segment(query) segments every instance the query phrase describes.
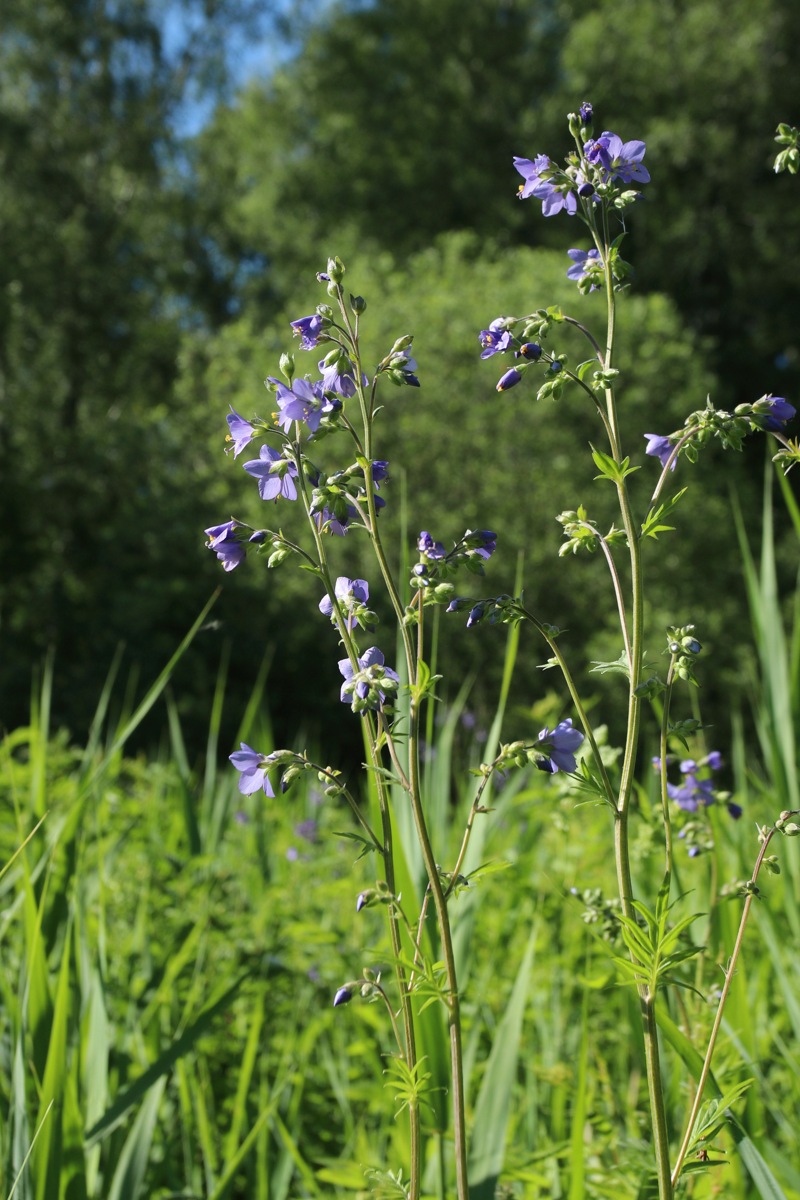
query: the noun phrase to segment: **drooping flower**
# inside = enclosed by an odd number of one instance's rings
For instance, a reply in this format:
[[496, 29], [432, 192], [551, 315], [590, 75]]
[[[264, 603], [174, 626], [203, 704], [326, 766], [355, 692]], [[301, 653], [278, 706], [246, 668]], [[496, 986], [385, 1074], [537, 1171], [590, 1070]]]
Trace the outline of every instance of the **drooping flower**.
[[320, 315], [316, 314], [290, 322], [295, 336], [299, 336], [301, 340], [301, 349], [310, 350], [316, 347], [325, 326], [323, 319]]
[[[579, 283], [590, 273], [586, 266], [596, 263], [601, 263], [600, 252], [594, 248], [587, 251], [579, 249], [571, 249], [567, 251], [569, 257], [573, 260], [573, 264], [567, 271], [567, 278]], [[597, 290], [601, 285], [593, 281], [589, 291]]]
[[243, 464], [246, 471], [258, 480], [259, 494], [263, 500], [276, 500], [281, 496], [292, 501], [297, 499], [297, 489], [294, 481], [297, 476], [297, 468], [295, 464], [284, 458], [275, 450], [265, 444], [260, 448], [260, 458]]
[[207, 544], [208, 548], [213, 550], [225, 570], [229, 572], [244, 561], [246, 554], [245, 549], [238, 537], [236, 531], [241, 528], [238, 522], [233, 520], [208, 528], [204, 531], [208, 539]]
[[[646, 449], [646, 454], [658, 458], [661, 463], [662, 467], [666, 467], [674, 448], [669, 437], [648, 433], [644, 435], [648, 441], [648, 445]], [[673, 459], [670, 470], [675, 469], [677, 459]]]
[[505, 326], [505, 318], [498, 318], [491, 322], [488, 328], [481, 331], [479, 335], [479, 339], [482, 349], [481, 358], [486, 359], [498, 353], [508, 350], [512, 344], [512, 334]]
[[593, 120], [593, 105], [589, 102], [584, 102], [580, 105], [579, 112], [579, 116], [582, 124], [587, 125]]
[[327, 506], [320, 512], [315, 513], [313, 519], [319, 531], [337, 536], [345, 536], [348, 531], [350, 521], [358, 515], [356, 508], [352, 505], [347, 505], [347, 513], [343, 516], [339, 517]]
[[225, 438], [234, 444], [226, 448], [226, 454], [232, 447], [235, 459], [255, 435], [256, 431], [252, 424], [248, 422], [231, 407], [231, 411], [226, 418], [230, 433]]
[[[335, 583], [334, 590], [336, 598], [346, 617], [345, 622], [348, 630], [352, 630], [358, 622], [358, 610], [366, 606], [369, 596], [369, 587], [367, 581], [360, 579], [350, 579], [346, 577], [338, 577]], [[326, 595], [319, 603], [319, 608], [321, 612], [335, 622], [334, 606], [330, 597]]]
[[494, 532], [486, 530], [471, 531], [467, 530], [461, 541], [466, 551], [467, 557], [477, 557], [487, 561], [497, 548], [497, 536]]
[[351, 1000], [353, 995], [352, 990], [348, 987], [345, 986], [338, 989], [334, 997], [333, 1006], [336, 1007], [346, 1004]]
[[786, 423], [792, 419], [796, 413], [795, 407], [783, 398], [770, 395], [766, 395], [754, 404], [751, 419], [758, 429], [769, 432], [782, 432]]
[[343, 703], [349, 703], [354, 711], [364, 712], [369, 709], [379, 709], [385, 701], [387, 691], [396, 691], [399, 683], [399, 677], [393, 669], [386, 667], [383, 653], [376, 647], [371, 647], [357, 659], [359, 670], [355, 671], [349, 659], [340, 660], [338, 666], [344, 680], [340, 690], [340, 698]]
[[552, 731], [546, 727], [538, 735], [538, 748], [546, 758], [538, 763], [539, 768], [554, 774], [559, 770], [570, 773], [576, 771], [577, 767], [575, 752], [584, 740], [584, 734], [573, 728], [573, 721], [569, 718], [560, 722]]
[[242, 741], [240, 751], [232, 753], [229, 758], [236, 770], [240, 772], [239, 791], [245, 795], [249, 795], [259, 790], [263, 790], [268, 797], [275, 797], [268, 776], [268, 756], [262, 755]]
[[356, 392], [356, 387], [353, 364], [344, 352], [339, 352], [330, 363], [327, 358], [320, 361], [318, 365], [322, 376], [322, 390], [326, 392], [331, 391], [343, 398], [352, 397]]

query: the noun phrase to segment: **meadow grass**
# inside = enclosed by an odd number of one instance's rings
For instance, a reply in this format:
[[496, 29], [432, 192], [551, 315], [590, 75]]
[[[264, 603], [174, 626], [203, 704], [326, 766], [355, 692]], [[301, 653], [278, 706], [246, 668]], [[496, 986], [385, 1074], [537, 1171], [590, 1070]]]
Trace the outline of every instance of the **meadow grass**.
[[[226, 687], [222, 663], [203, 760], [190, 762], [165, 670], [136, 710], [111, 720], [111, 678], [84, 747], [49, 729], [51, 673], [45, 670], [32, 704], [30, 725], [10, 733], [0, 746], [2, 1010], [0, 1014], [0, 1195], [35, 1200], [358, 1196], [404, 1194], [384, 1179], [373, 1188], [368, 1174], [406, 1161], [406, 1122], [385, 1117], [403, 1103], [383, 1007], [357, 1002], [335, 1011], [330, 1002], [341, 982], [392, 963], [382, 906], [355, 913], [355, 897], [378, 873], [368, 857], [357, 862], [350, 815], [301, 776], [285, 797], [239, 796], [234, 772], [220, 761], [219, 728]], [[486, 868], [452, 902], [464, 1010], [471, 1194], [475, 1197], [640, 1197], [650, 1155], [643, 1048], [634, 1031], [636, 996], [615, 967], [614, 882], [608, 811], [583, 801], [569, 780], [532, 771], [501, 779], [477, 824], [464, 871]], [[712, 1136], [700, 1147], [724, 1165], [687, 1177], [686, 1196], [800, 1198], [794, 1117], [800, 1106], [800, 970], [796, 953], [800, 867], [795, 842], [779, 845], [782, 872], [764, 882], [735, 978], [703, 1117]], [[660, 1017], [665, 1042], [697, 1074], [697, 1060], [742, 910], [737, 883], [749, 877], [757, 847], [753, 829], [792, 805], [798, 710], [798, 622], [779, 608], [771, 545], [771, 490], [759, 560], [744, 556], [758, 656], [751, 711], [739, 715], [730, 757], [732, 784], [746, 811], [736, 824], [713, 809], [714, 848], [698, 859], [677, 856], [678, 890], [700, 915], [684, 935], [700, 949], [683, 971], [687, 989], [670, 989]], [[472, 786], [467, 687], [429, 721], [425, 788], [434, 837], [454, 861]], [[425, 1196], [449, 1196], [446, 1038], [436, 999], [417, 1016], [425, 1086]], [[643, 776], [636, 790], [640, 812], [633, 870], [643, 879], [660, 870], [656, 782]], [[168, 744], [160, 758], [127, 755], [129, 734], [164, 694]], [[403, 888], [422, 892], [421, 867], [401, 797], [393, 798]], [[666, 1057], [670, 1135], [677, 1141], [692, 1096]], [[239, 732], [264, 748], [272, 745], [263, 703], [263, 673]], [[497, 717], [479, 750], [490, 759], [500, 737], [517, 643], [512, 629]]]

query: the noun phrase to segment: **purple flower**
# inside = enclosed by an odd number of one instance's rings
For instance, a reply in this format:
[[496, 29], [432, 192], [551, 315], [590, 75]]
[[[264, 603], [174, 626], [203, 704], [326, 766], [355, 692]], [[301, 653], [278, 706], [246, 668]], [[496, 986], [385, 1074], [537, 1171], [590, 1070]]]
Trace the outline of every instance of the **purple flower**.
[[577, 769], [575, 752], [584, 740], [584, 734], [573, 728], [572, 719], [566, 719], [558, 724], [553, 731], [546, 727], [538, 735], [539, 748], [547, 757], [549, 762], [540, 768], [554, 774], [559, 770], [571, 773]]
[[743, 814], [743, 810], [741, 806], [734, 802], [728, 802], [726, 807], [728, 812], [732, 819], [739, 820]]
[[[244, 449], [255, 435], [256, 431], [254, 427], [237, 413], [231, 406], [231, 410], [226, 419], [230, 430], [225, 440], [233, 442], [234, 459]], [[228, 446], [226, 453], [232, 448]]]
[[373, 460], [371, 464], [372, 472], [372, 481], [376, 488], [379, 487], [380, 483], [388, 479], [389, 475], [389, 464], [388, 460]]
[[584, 144], [584, 152], [588, 162], [594, 166], [599, 166], [607, 170], [611, 167], [611, 156], [609, 150], [609, 140], [613, 135], [607, 133], [603, 133], [596, 139], [591, 139]]
[[[485, 604], [479, 603], [470, 610], [466, 624], [466, 628], [472, 628], [479, 623], [483, 619], [485, 612]], [[452, 607], [454, 602], [451, 602], [447, 611], [458, 611]]]
[[427, 531], [422, 531], [419, 536], [417, 543], [417, 548], [420, 553], [433, 560], [440, 560], [446, 558], [446, 552], [442, 543], [435, 541]]
[[564, 209], [568, 215], [574, 215], [577, 210], [578, 204], [576, 195], [571, 189], [556, 185], [548, 181], [542, 181], [534, 188], [533, 195], [542, 201], [542, 212], [545, 217], [550, 217], [556, 215]]
[[[601, 263], [601, 258], [598, 249], [592, 249], [585, 251], [578, 249], [571, 249], [567, 252], [574, 264], [567, 270], [567, 278], [579, 283], [588, 275], [587, 265], [594, 263]], [[589, 290], [596, 290], [600, 287], [599, 283], [593, 282]]]
[[697, 780], [696, 776], [691, 772], [684, 775], [683, 785], [678, 786], [667, 783], [667, 790], [669, 797], [677, 802], [684, 811], [696, 812], [701, 804], [709, 806], [714, 803], [713, 783], [709, 780]]
[[479, 337], [482, 349], [481, 358], [486, 359], [497, 353], [507, 351], [512, 346], [512, 336], [509, 330], [504, 327], [505, 318], [498, 318], [491, 322], [489, 328], [481, 331]]
[[321, 512], [315, 513], [313, 518], [320, 532], [326, 532], [335, 536], [345, 536], [348, 531], [350, 521], [358, 515], [357, 511], [353, 505], [347, 505], [347, 515], [339, 517], [327, 506], [323, 508]]
[[531, 342], [521, 344], [518, 351], [519, 356], [531, 361], [538, 361], [542, 353], [542, 348], [539, 344]]
[[723, 764], [722, 754], [718, 751], [712, 751], [708, 753], [705, 762], [711, 770], [719, 770]]
[[[661, 463], [662, 468], [666, 467], [674, 448], [669, 437], [648, 433], [644, 435], [648, 441], [648, 445], [646, 449], [646, 454], [657, 457]], [[673, 459], [670, 469], [674, 471], [677, 459]]]
[[294, 335], [301, 337], [301, 349], [310, 350], [316, 347], [324, 328], [323, 318], [317, 314], [290, 322]]
[[525, 199], [534, 194], [534, 189], [540, 182], [540, 174], [551, 168], [551, 162], [547, 155], [537, 155], [535, 160], [518, 157], [514, 157], [513, 161], [515, 169], [523, 176], [525, 182], [519, 186], [518, 198]]
[[239, 791], [245, 795], [250, 795], [260, 789], [269, 797], [274, 797], [274, 793], [270, 784], [267, 771], [268, 757], [259, 753], [244, 743], [240, 743], [241, 748], [239, 752], [235, 752], [228, 757], [236, 770], [240, 772]]
[[[378, 709], [385, 702], [386, 694], [380, 685], [390, 683], [399, 684], [399, 677], [393, 669], [384, 666], [384, 656], [378, 648], [372, 647], [357, 659], [359, 670], [355, 671], [349, 659], [340, 660], [338, 666], [344, 680], [340, 690], [340, 698], [343, 703], [350, 703], [354, 710], [363, 712], [369, 709]], [[386, 690], [397, 691], [394, 687], [390, 689]]]
[[346, 987], [340, 987], [335, 994], [333, 1002], [333, 1006], [336, 1007], [346, 1004], [352, 999], [353, 994], [350, 988]]
[[313, 844], [319, 843], [319, 827], [317, 821], [311, 817], [298, 823], [295, 827], [294, 831], [296, 835]]
[[[338, 577], [335, 584], [334, 591], [340, 606], [346, 615], [346, 627], [351, 631], [357, 623], [357, 616], [354, 610], [367, 604], [369, 595], [369, 589], [367, 581], [359, 579], [352, 580], [347, 577]], [[319, 603], [320, 611], [334, 621], [334, 607], [331, 598], [326, 595]]]
[[522, 374], [515, 368], [511, 368], [501, 378], [495, 387], [498, 392], [503, 392], [509, 390], [518, 384], [522, 379]]
[[313, 384], [306, 378], [298, 378], [293, 381], [291, 388], [276, 380], [269, 381], [277, 384], [277, 399], [279, 410], [278, 424], [288, 433], [294, 421], [305, 422], [311, 434], [316, 432], [324, 415], [337, 410], [341, 407], [341, 401], [329, 399], [325, 395], [321, 380]]
[[783, 398], [767, 395], [762, 398], [753, 405], [752, 419], [757, 428], [769, 432], [782, 432], [785, 424], [795, 416], [796, 410], [790, 403]]
[[298, 497], [294, 480], [298, 474], [295, 464], [284, 458], [276, 451], [266, 444], [261, 446], [259, 459], [250, 461], [244, 464], [244, 469], [258, 480], [259, 494], [263, 500], [277, 500], [281, 496], [289, 500], [294, 500]]
[[583, 125], [589, 124], [593, 119], [593, 105], [589, 102], [584, 102], [580, 105], [579, 112], [579, 116]]
[[604, 168], [608, 173], [609, 180], [619, 179], [623, 184], [650, 182], [649, 172], [641, 163], [646, 150], [645, 142], [635, 140], [624, 143], [616, 134], [606, 131], [597, 139], [588, 141], [584, 147], [587, 160], [594, 165]]
[[477, 557], [488, 560], [496, 549], [496, 540], [497, 536], [494, 532], [486, 530], [475, 531], [467, 530], [462, 540], [469, 557]]
[[542, 174], [551, 170], [551, 160], [545, 155], [538, 155], [534, 161], [516, 156], [513, 161], [516, 169], [526, 181], [519, 187], [518, 198], [523, 199], [533, 196], [542, 201], [542, 210], [545, 217], [553, 216], [564, 209], [571, 215], [577, 211], [577, 198], [568, 183], [556, 184], [549, 179], [541, 179]]
[[[353, 365], [347, 355], [342, 352], [335, 357], [333, 362], [328, 363], [326, 359], [321, 360], [318, 365], [322, 376], [322, 391], [331, 391], [344, 398], [352, 397], [356, 391]], [[363, 383], [367, 383], [366, 376]]]
[[213, 550], [226, 571], [231, 571], [243, 561], [246, 555], [244, 547], [236, 536], [236, 530], [241, 526], [235, 521], [231, 521], [209, 528], [204, 531], [208, 539], [207, 546]]

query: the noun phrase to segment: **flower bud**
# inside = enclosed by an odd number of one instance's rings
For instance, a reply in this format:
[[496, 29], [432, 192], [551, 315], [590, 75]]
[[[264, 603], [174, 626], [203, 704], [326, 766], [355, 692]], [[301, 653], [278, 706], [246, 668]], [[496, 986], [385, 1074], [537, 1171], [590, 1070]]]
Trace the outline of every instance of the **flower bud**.
[[343, 986], [338, 989], [334, 997], [333, 1004], [334, 1007], [341, 1006], [351, 1001], [353, 995], [351, 989], [347, 986]]
[[365, 299], [361, 296], [356, 296], [350, 295], [350, 303], [351, 309], [356, 316], [360, 316], [366, 311], [367, 303]]
[[538, 361], [542, 353], [542, 348], [538, 343], [532, 342], [524, 342], [519, 349], [519, 354], [526, 359], [533, 361]]
[[295, 370], [295, 363], [294, 356], [288, 353], [282, 353], [279, 360], [279, 367], [282, 373], [291, 385]]
[[332, 282], [340, 284], [345, 272], [344, 265], [339, 257], [328, 258], [327, 267], [327, 272]]
[[508, 390], [517, 385], [522, 379], [522, 374], [515, 368], [511, 368], [501, 377], [496, 386], [497, 392], [503, 392]]

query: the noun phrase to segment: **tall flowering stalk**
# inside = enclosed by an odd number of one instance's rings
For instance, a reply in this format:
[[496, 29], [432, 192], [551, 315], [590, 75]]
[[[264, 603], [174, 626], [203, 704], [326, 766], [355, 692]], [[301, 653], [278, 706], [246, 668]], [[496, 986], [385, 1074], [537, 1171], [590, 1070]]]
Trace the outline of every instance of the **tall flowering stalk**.
[[[696, 662], [702, 648], [691, 624], [666, 629], [666, 672], [645, 672], [642, 563], [644, 547], [673, 528], [667, 523], [686, 488], [673, 489], [679, 463], [691, 462], [712, 437], [737, 450], [749, 432], [765, 432], [778, 439], [791, 466], [798, 453], [783, 431], [795, 414], [787, 400], [769, 395], [728, 412], [708, 404], [672, 433], [635, 432], [660, 470], [645, 512], [636, 515], [629, 488], [632, 465], [616, 393], [616, 301], [631, 271], [620, 255], [625, 217], [650, 179], [643, 143], [606, 131], [594, 137], [590, 104], [568, 118], [575, 148], [561, 167], [544, 154], [515, 160], [520, 198], [541, 201], [543, 215], [576, 218], [591, 245], [570, 248], [567, 274], [582, 295], [600, 289], [606, 297], [606, 332], [598, 338], [577, 318], [553, 307], [520, 317], [496, 317], [479, 335], [481, 360], [505, 355], [508, 364], [496, 386], [501, 394], [536, 380], [536, 398], [559, 399], [568, 386], [577, 389], [592, 410], [596, 431], [590, 453], [598, 476], [615, 490], [620, 523], [603, 533], [582, 506], [560, 514], [565, 554], [600, 551], [606, 563], [622, 646], [620, 660], [606, 666], [625, 675], [627, 724], [619, 770], [606, 765], [557, 628], [529, 609], [521, 596], [469, 597], [456, 586], [458, 576], [482, 577], [497, 544], [491, 530], [468, 530], [450, 549], [422, 530], [408, 588], [400, 588], [383, 545], [379, 512], [390, 496], [391, 469], [378, 442], [378, 415], [390, 388], [420, 387], [410, 334], [400, 337], [373, 368], [362, 359], [360, 329], [367, 301], [344, 290], [344, 265], [335, 257], [317, 277], [329, 301], [290, 323], [303, 353], [314, 354], [317, 370], [299, 372], [295, 355], [281, 356], [280, 375], [265, 380], [275, 409], [271, 420], [228, 413], [228, 437], [234, 458], [252, 454], [242, 465], [268, 506], [300, 505], [306, 517], [306, 536], [295, 542], [278, 528], [249, 526], [235, 517], [206, 530], [207, 544], [227, 572], [241, 565], [249, 553], [264, 557], [272, 569], [292, 558], [318, 580], [320, 620], [333, 625], [343, 655], [330, 654], [331, 674], [338, 670], [340, 697], [362, 724], [380, 820], [374, 829], [337, 769], [312, 762], [304, 753], [283, 749], [264, 753], [244, 744], [231, 757], [244, 794], [262, 791], [268, 799], [303, 772], [315, 772], [327, 796], [349, 804], [365, 854], [375, 854], [381, 877], [357, 893], [355, 911], [381, 904], [388, 914], [395, 978], [387, 983], [368, 967], [358, 979], [342, 981], [332, 1000], [337, 1009], [360, 997], [383, 1005], [411, 1138], [408, 1183], [399, 1171], [385, 1174], [384, 1185], [419, 1200], [424, 1163], [421, 1114], [426, 1076], [416, 1045], [416, 1020], [432, 994], [443, 1005], [448, 1026], [455, 1195], [469, 1198], [460, 997], [448, 904], [467, 880], [462, 874], [476, 819], [487, 812], [486, 791], [494, 773], [519, 767], [574, 776], [579, 786], [606, 804], [612, 817], [619, 917], [613, 918], [629, 952], [615, 960], [624, 977], [637, 989], [646, 1057], [655, 1169], [660, 1200], [670, 1200], [687, 1155], [696, 1140], [698, 1111], [728, 987], [723, 992], [693, 1111], [676, 1159], [672, 1161], [657, 1030], [656, 999], [688, 955], [679, 938], [694, 916], [672, 922], [673, 804], [683, 816], [679, 836], [690, 858], [707, 848], [702, 811], [722, 802], [735, 820], [742, 810], [713, 783], [722, 759], [717, 751], [679, 760], [681, 783], [669, 782], [676, 760], [670, 748], [699, 732], [699, 721], [673, 719], [676, 686], [696, 683]], [[436, 681], [426, 660], [428, 611], [436, 605], [466, 616], [467, 628], [495, 622], [528, 622], [544, 642], [561, 674], [573, 713], [530, 740], [511, 743], [480, 767], [456, 859], [445, 868], [447, 848], [432, 845], [421, 776], [421, 718]], [[660, 723], [659, 775], [665, 870], [655, 898], [634, 895], [629, 844], [643, 705], [652, 704]], [[427, 878], [424, 896], [398, 895], [390, 789], [398, 789], [410, 806]], [[366, 531], [376, 572], [371, 580], [338, 575], [333, 565], [335, 541], [356, 527]], [[376, 578], [389, 600], [399, 634], [403, 671], [385, 657], [395, 638], [376, 633], [377, 617], [371, 605]], [[574, 368], [556, 342], [564, 327], [576, 328], [587, 342], [589, 358]], [[764, 841], [750, 884], [749, 899], [773, 834], [800, 832], [785, 811]], [[442, 963], [430, 962], [426, 932], [429, 917], [435, 920]]]

